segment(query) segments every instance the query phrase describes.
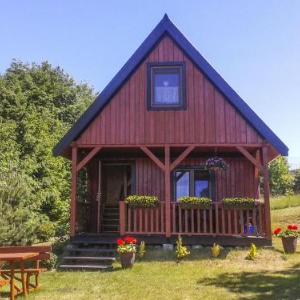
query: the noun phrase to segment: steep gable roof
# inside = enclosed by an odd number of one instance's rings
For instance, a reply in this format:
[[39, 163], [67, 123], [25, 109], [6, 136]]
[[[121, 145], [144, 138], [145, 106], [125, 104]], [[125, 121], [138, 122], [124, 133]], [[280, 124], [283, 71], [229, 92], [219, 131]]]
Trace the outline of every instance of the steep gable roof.
[[267, 141], [282, 155], [288, 156], [288, 148], [240, 97], [204, 58], [183, 35], [170, 20], [166, 14], [159, 23], [121, 69], [109, 83], [90, 106], [60, 141], [53, 150], [54, 155], [61, 155], [66, 149], [84, 130], [90, 123], [101, 111], [123, 84], [129, 76], [133, 73], [143, 60], [161, 39], [166, 33], [184, 52], [192, 61], [205, 75], [212, 83], [225, 97], [261, 136]]

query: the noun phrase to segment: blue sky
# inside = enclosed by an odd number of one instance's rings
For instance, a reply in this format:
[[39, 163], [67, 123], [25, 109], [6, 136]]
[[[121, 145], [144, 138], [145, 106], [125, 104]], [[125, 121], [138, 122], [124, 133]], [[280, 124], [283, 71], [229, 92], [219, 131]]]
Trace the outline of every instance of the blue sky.
[[83, 81], [94, 87], [95, 91], [101, 91], [154, 27], [166, 12], [175, 24], [201, 53], [239, 94], [290, 148], [290, 161], [293, 166], [300, 166], [300, 40], [300, 1], [242, 1], [238, 0], [216, 1], [152, 1], [78, 1], [59, 0], [45, 1], [0, 1], [0, 73], [4, 72], [13, 58], [28, 62], [40, 62], [46, 59], [51, 63], [62, 67], [78, 81]]

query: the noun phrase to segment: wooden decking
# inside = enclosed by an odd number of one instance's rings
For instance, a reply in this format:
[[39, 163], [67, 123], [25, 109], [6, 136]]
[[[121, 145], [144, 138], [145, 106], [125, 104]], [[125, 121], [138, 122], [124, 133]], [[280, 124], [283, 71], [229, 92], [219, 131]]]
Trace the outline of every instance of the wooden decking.
[[[272, 246], [272, 241], [267, 239], [263, 237], [247, 236], [212, 236], [208, 235], [194, 236], [190, 236], [182, 235], [183, 241], [186, 245], [193, 246], [193, 245], [210, 246], [214, 244], [212, 243], [217, 243], [222, 246], [229, 247], [244, 246], [248, 246], [252, 243], [254, 243], [258, 246]], [[81, 249], [81, 251], [92, 251], [97, 248], [100, 253], [111, 251], [107, 253], [111, 256], [115, 253], [117, 246], [116, 240], [121, 236], [118, 234], [111, 234], [107, 233], [103, 234], [90, 234], [86, 233], [88, 234], [83, 234], [74, 236], [71, 240], [71, 243], [76, 246], [74, 249]], [[135, 234], [130, 235], [137, 238], [138, 244], [142, 241], [146, 242], [146, 246], [161, 246], [162, 244], [169, 243], [175, 245], [176, 243], [177, 236], [175, 235], [169, 238], [164, 235], [149, 235], [141, 234], [137, 235]], [[93, 250], [83, 250], [85, 249], [91, 249]]]

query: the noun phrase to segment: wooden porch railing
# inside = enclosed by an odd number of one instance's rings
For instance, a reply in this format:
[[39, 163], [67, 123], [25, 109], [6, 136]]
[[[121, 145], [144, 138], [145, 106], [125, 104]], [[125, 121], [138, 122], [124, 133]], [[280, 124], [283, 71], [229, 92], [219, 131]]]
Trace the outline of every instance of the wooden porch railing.
[[235, 236], [247, 236], [251, 235], [264, 236], [265, 231], [263, 221], [263, 203], [257, 203], [255, 208], [246, 210], [238, 209], [225, 209], [222, 203], [218, 202], [213, 203], [210, 209], [199, 209], [195, 208], [189, 209], [184, 209], [179, 206], [178, 203], [173, 202], [171, 205], [171, 222], [172, 234], [192, 235]]
[[120, 235], [129, 234], [150, 234], [148, 235], [156, 234], [163, 235], [165, 232], [165, 202], [160, 202], [160, 206], [153, 208], [149, 208], [145, 209], [139, 208], [132, 208], [128, 207], [124, 201], [120, 201]]
[[[243, 210], [241, 209], [225, 209], [220, 201], [213, 204], [210, 209], [199, 209], [195, 208], [189, 209], [184, 209], [180, 207], [178, 203], [172, 201], [170, 213], [171, 227], [171, 235], [178, 235], [198, 236], [202, 235], [223, 236], [265, 236], [264, 211], [264, 203], [257, 202], [255, 208]], [[156, 208], [146, 209], [136, 209], [128, 207], [123, 200], [120, 203], [120, 235], [129, 234], [157, 234], [162, 235], [166, 233], [165, 214], [165, 202], [160, 202], [160, 206]]]

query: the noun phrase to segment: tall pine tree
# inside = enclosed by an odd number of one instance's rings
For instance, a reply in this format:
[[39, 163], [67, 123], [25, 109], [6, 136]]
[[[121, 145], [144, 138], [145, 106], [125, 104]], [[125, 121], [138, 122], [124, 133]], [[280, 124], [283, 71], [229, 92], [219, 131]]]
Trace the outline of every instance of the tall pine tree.
[[77, 83], [59, 67], [52, 67], [47, 61], [40, 64], [25, 64], [14, 60], [10, 66], [0, 78], [0, 172], [6, 172], [12, 164], [17, 171], [31, 180], [31, 187], [28, 198], [34, 202], [35, 210], [50, 220], [54, 226], [56, 235], [61, 235], [67, 232], [69, 208], [70, 182], [70, 166], [68, 161], [62, 158], [53, 157], [52, 152], [53, 147], [93, 100], [95, 96], [92, 90], [85, 84]]

